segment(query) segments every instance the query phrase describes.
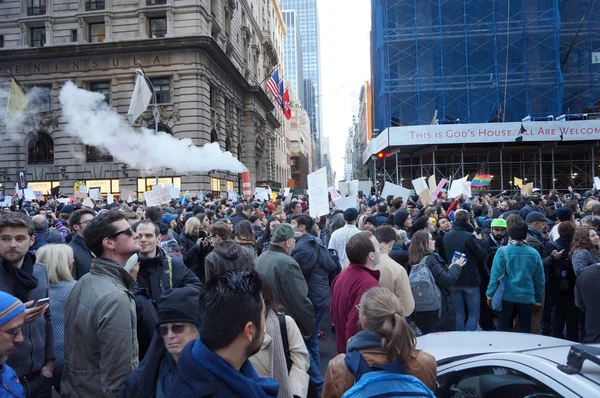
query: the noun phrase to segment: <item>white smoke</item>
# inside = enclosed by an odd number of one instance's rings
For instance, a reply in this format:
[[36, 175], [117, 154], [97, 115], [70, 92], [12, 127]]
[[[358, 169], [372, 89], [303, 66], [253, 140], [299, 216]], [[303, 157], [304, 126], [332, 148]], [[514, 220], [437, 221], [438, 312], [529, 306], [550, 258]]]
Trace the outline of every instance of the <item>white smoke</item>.
[[134, 129], [127, 120], [108, 105], [103, 94], [85, 91], [69, 81], [64, 84], [58, 97], [62, 107], [62, 115], [66, 122], [65, 132], [84, 143], [101, 149], [109, 153], [117, 160], [135, 169], [150, 170], [160, 167], [166, 167], [182, 173], [203, 172], [214, 170], [225, 170], [237, 173], [247, 170], [230, 152], [222, 152], [217, 142], [199, 147], [195, 146], [190, 138], [178, 139], [164, 132], [155, 133], [147, 128]]
[[31, 133], [37, 133], [40, 122], [42, 119], [42, 113], [47, 111], [49, 106], [48, 101], [50, 98], [48, 92], [48, 88], [35, 86], [28, 89], [26, 96], [28, 100], [28, 105], [25, 111], [13, 115], [13, 119], [9, 122], [6, 117], [10, 86], [10, 80], [4, 80], [0, 82], [0, 136], [2, 140], [15, 141], [22, 141], [24, 137]]

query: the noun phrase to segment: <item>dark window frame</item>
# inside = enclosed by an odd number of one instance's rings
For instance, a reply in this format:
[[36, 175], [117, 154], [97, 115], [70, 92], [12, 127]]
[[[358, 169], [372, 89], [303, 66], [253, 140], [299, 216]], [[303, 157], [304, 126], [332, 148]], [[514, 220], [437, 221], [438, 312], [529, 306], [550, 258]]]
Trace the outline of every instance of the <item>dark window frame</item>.
[[[111, 80], [103, 80], [101, 81], [93, 81], [89, 83], [89, 91], [104, 94], [106, 103], [110, 103]], [[106, 84], [106, 92], [103, 91], [101, 85], [103, 85]]]
[[28, 147], [28, 164], [32, 165], [43, 164], [54, 164], [54, 144], [53, 140], [49, 134], [43, 131], [38, 131], [37, 137], [33, 137], [29, 142]]
[[113, 157], [108, 153], [102, 151], [94, 146], [86, 145], [86, 162], [88, 163], [111, 162], [113, 162]]
[[149, 79], [156, 93], [156, 104], [169, 104], [171, 100], [171, 82], [170, 77], [154, 77]]
[[[44, 47], [46, 43], [46, 30], [45, 26], [43, 27], [35, 26], [30, 28], [30, 47], [36, 48], [39, 47]], [[41, 36], [40, 36], [39, 40], [36, 40], [35, 35], [36, 32], [40, 32]], [[36, 45], [36, 43], [38, 43], [41, 45]]]
[[27, 3], [27, 16], [33, 16], [46, 15], [46, 1], [44, 0], [28, 0]]
[[0, 35], [0, 48], [4, 48], [4, 35]]
[[105, 8], [105, 0], [93, 0], [89, 1], [85, 1], [85, 11], [89, 11], [104, 10]]
[[[161, 38], [166, 36], [168, 24], [166, 16], [160, 16], [158, 17], [149, 17], [148, 20], [148, 37], [151, 38]], [[153, 22], [157, 22], [159, 21], [164, 21], [164, 29], [153, 29], [152, 24], [153, 26]], [[157, 33], [156, 37], [154, 34]]]
[[[89, 38], [89, 42], [92, 43], [101, 43], [105, 41], [106, 39], [106, 26], [104, 22], [90, 22], [88, 25]], [[93, 33], [93, 28], [96, 26], [103, 26], [104, 28], [104, 32], [102, 36], [103, 37], [102, 41], [98, 40], [94, 39], [97, 38], [101, 37], [99, 34], [95, 35]]]
[[164, 5], [168, 4], [167, 3], [167, 0], [147, 0], [146, 3], [147, 6]]

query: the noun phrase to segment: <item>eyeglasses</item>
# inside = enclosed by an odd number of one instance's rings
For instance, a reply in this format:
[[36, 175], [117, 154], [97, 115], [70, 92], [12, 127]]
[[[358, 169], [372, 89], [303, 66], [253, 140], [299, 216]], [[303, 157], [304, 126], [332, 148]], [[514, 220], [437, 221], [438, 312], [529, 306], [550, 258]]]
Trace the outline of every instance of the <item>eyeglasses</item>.
[[18, 336], [21, 332], [21, 327], [20, 327], [15, 330], [10, 330], [6, 331], [0, 330], [0, 332], [1, 332], [12, 335], [13, 337], [13, 338]]
[[158, 329], [160, 336], [167, 336], [170, 330], [175, 334], [177, 335], [183, 333], [185, 329], [186, 325], [184, 324], [175, 324], [171, 326], [167, 325], [161, 325]]
[[360, 311], [361, 306], [362, 305], [359, 304], [355, 305], [355, 308]]
[[124, 234], [131, 237], [132, 236], [136, 233], [135, 232], [131, 227], [127, 229], [122, 231], [117, 232], [111, 235], [107, 236], [107, 238], [113, 239], [119, 236], [119, 235]]
[[80, 225], [85, 224], [87, 225], [93, 221], [93, 219], [91, 219], [89, 220], [77, 223], [76, 224], [76, 225]]

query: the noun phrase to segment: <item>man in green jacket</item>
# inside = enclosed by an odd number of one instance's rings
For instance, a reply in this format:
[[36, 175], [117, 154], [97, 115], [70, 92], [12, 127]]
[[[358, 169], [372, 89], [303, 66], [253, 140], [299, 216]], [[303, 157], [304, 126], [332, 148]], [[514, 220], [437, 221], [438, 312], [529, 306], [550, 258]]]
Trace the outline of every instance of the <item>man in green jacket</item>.
[[271, 245], [268, 251], [262, 253], [255, 263], [255, 270], [266, 275], [271, 285], [276, 301], [283, 306], [286, 313], [296, 321], [302, 334], [305, 338], [312, 335], [316, 326], [313, 305], [308, 296], [308, 287], [298, 263], [289, 255], [295, 246], [294, 230], [290, 224], [280, 224], [273, 231], [271, 235]]
[[135, 280], [124, 268], [128, 258], [141, 250], [138, 235], [129, 225], [123, 213], [118, 211], [110, 211], [102, 214], [89, 223], [84, 233], [85, 245], [97, 256], [92, 261], [90, 272], [81, 278], [71, 292], [65, 308], [65, 358], [64, 371], [61, 384], [61, 397], [117, 397], [119, 389], [126, 377], [138, 364], [138, 345], [136, 333], [136, 309], [133, 295], [129, 291], [135, 284]]

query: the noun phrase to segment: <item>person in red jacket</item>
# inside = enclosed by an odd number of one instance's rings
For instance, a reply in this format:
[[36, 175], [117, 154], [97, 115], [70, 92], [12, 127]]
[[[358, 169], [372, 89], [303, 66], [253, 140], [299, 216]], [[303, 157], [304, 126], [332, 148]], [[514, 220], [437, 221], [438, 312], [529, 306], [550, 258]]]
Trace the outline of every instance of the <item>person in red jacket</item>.
[[346, 344], [348, 340], [361, 330], [358, 320], [358, 311], [357, 306], [360, 302], [362, 295], [371, 288], [380, 286], [379, 282], [380, 272], [374, 269], [380, 260], [377, 240], [371, 232], [362, 232], [350, 237], [346, 245], [346, 252], [350, 265], [335, 278], [332, 284], [332, 296], [330, 310], [330, 315], [336, 331], [336, 349], [338, 354], [346, 352]]

